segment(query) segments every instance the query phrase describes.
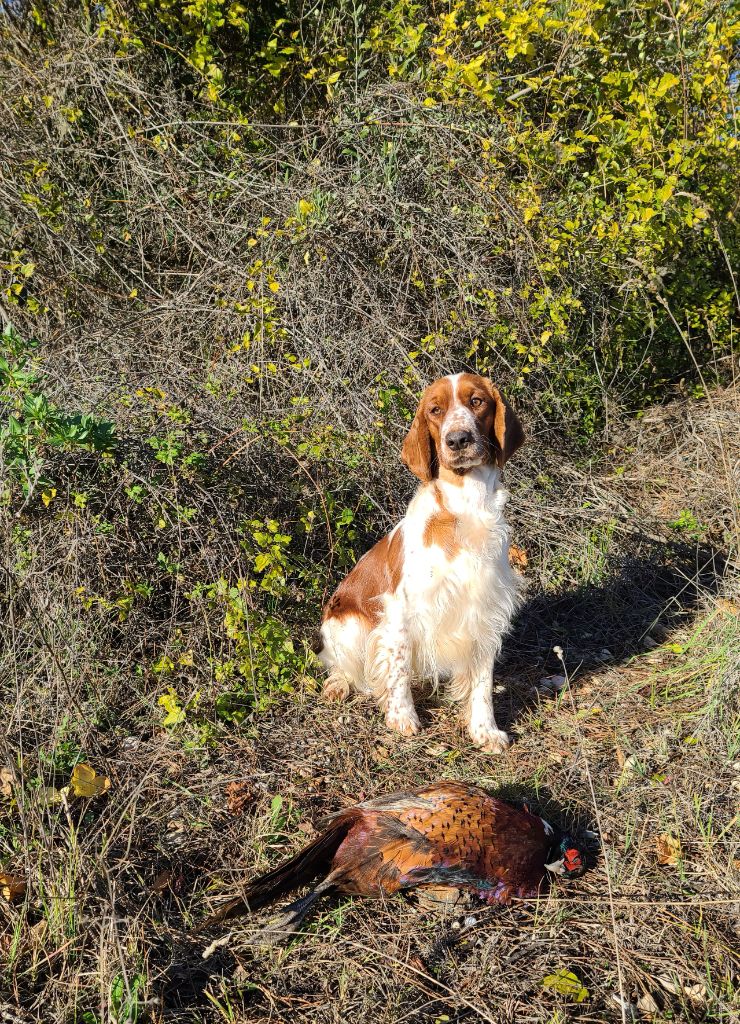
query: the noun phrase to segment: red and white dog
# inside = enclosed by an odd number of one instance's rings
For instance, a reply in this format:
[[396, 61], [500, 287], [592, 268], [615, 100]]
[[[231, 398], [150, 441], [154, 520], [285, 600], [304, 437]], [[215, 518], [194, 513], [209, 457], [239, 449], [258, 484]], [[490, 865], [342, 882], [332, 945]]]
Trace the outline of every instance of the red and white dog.
[[324, 608], [319, 657], [329, 673], [323, 692], [328, 699], [343, 699], [353, 690], [374, 695], [385, 714], [388, 726], [407, 736], [420, 731], [411, 691], [412, 680], [449, 680], [449, 697], [463, 703], [471, 741], [488, 753], [501, 753], [509, 746], [509, 736], [495, 725], [492, 697], [494, 661], [520, 600], [520, 577], [508, 564], [509, 534], [503, 511], [508, 495], [501, 485], [501, 468], [525, 440], [521, 424], [495, 387], [482, 376], [464, 373], [438, 379], [425, 390], [402, 450], [402, 461], [422, 481], [402, 521], [359, 560]]

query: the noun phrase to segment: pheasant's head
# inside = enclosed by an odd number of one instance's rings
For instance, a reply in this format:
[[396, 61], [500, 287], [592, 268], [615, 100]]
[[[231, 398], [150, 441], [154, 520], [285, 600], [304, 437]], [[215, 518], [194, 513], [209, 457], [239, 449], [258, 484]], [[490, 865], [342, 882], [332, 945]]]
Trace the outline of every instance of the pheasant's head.
[[569, 834], [561, 834], [553, 844], [545, 868], [552, 873], [571, 878], [578, 877], [584, 873], [586, 868], [584, 851]]

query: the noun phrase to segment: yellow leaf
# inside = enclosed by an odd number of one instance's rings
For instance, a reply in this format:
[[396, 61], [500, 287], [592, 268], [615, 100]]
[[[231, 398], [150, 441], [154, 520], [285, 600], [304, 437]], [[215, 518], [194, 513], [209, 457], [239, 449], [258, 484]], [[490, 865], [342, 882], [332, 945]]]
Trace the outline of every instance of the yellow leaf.
[[658, 864], [663, 866], [668, 865], [675, 865], [681, 860], [682, 853], [680, 841], [667, 833], [658, 836], [655, 841]]
[[71, 792], [76, 796], [90, 798], [100, 796], [110, 788], [111, 782], [107, 776], [100, 776], [88, 765], [80, 763], [74, 767], [70, 781]]
[[167, 693], [158, 698], [158, 703], [167, 712], [163, 721], [163, 725], [167, 727], [179, 724], [185, 720], [186, 716], [184, 709], [180, 706], [177, 694], [174, 688], [170, 687]]
[[41, 496], [43, 504], [48, 507], [57, 494], [56, 488], [52, 488], [48, 491], [44, 491]]
[[679, 84], [681, 80], [676, 76], [667, 72], [662, 75], [660, 80], [655, 87], [655, 92], [658, 97], [662, 97], [669, 91]]
[[25, 879], [19, 876], [3, 872], [0, 872], [0, 893], [6, 900], [10, 902], [25, 895], [27, 884]]
[[554, 974], [545, 977], [542, 982], [543, 987], [557, 992], [571, 1001], [579, 1003], [585, 1000], [589, 995], [588, 989], [585, 988], [579, 978], [572, 972], [561, 969]]

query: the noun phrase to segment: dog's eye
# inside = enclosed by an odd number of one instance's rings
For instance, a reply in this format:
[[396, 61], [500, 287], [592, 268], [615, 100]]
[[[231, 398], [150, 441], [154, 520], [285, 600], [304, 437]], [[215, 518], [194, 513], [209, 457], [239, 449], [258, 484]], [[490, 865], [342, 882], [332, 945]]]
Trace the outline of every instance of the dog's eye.
[[441, 409], [437, 406], [436, 405], [431, 407], [429, 411], [431, 415], [436, 416], [437, 416], [441, 413]]
[[473, 408], [477, 408], [483, 404], [483, 400], [479, 397], [476, 396], [471, 399], [470, 403]]

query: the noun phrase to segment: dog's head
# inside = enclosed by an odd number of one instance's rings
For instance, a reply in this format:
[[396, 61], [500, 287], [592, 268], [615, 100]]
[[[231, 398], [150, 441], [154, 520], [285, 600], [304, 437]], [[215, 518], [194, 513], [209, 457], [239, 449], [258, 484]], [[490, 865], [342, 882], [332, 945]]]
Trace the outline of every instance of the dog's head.
[[438, 476], [440, 465], [460, 476], [479, 465], [490, 464], [502, 467], [524, 441], [524, 433], [520, 421], [494, 385], [484, 377], [474, 374], [462, 373], [441, 378], [430, 385], [424, 392], [402, 449], [402, 462], [424, 483]]

